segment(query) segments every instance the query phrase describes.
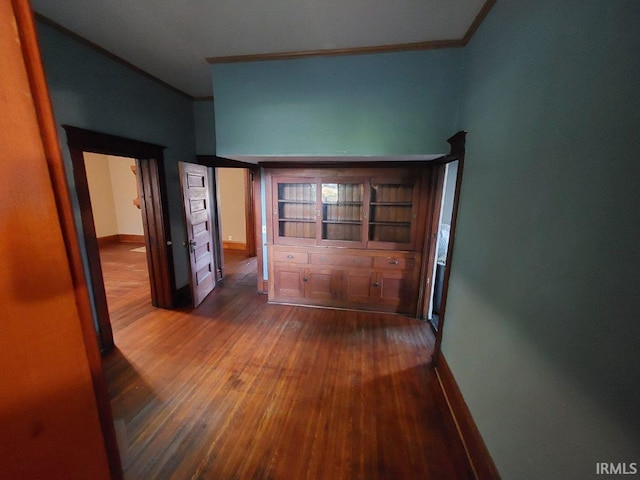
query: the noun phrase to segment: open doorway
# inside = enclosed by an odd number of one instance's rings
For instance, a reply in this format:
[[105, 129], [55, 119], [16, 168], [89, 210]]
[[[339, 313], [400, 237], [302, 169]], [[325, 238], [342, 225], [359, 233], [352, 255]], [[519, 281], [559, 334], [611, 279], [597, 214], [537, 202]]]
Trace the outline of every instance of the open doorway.
[[430, 303], [428, 315], [428, 319], [436, 331], [439, 329], [443, 294], [444, 288], [444, 281], [447, 265], [448, 253], [454, 202], [459, 161], [455, 160], [445, 165], [444, 177], [442, 193], [440, 203], [436, 245], [436, 258], [432, 275], [433, 281], [431, 285]]
[[83, 155], [90, 200], [92, 209], [110, 321], [115, 337], [123, 327], [121, 320], [123, 310], [135, 308], [140, 304], [150, 304], [150, 285], [141, 205], [137, 181], [137, 161], [132, 158], [85, 152]]
[[174, 274], [173, 258], [169, 233], [169, 222], [163, 156], [164, 147], [139, 141], [70, 126], [64, 126], [71, 159], [75, 191], [80, 214], [79, 238], [83, 255], [83, 265], [92, 304], [95, 327], [100, 349], [104, 352], [111, 350], [114, 346], [113, 334], [108, 309], [100, 260], [96, 229], [87, 180], [84, 158], [85, 152], [136, 158], [137, 183], [140, 194], [140, 201], [152, 305], [161, 308], [173, 308], [177, 297]]
[[257, 262], [256, 253], [253, 184], [253, 171], [247, 168], [231, 167], [217, 167], [215, 176], [217, 181], [218, 209], [223, 257], [222, 261], [224, 278], [228, 281], [245, 283], [253, 285], [257, 284]]

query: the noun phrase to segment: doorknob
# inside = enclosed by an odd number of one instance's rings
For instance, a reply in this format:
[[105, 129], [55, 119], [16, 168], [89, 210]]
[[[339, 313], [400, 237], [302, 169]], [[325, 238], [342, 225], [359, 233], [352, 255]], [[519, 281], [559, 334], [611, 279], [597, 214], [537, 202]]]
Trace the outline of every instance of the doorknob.
[[189, 240], [189, 244], [190, 252], [193, 253], [194, 253], [195, 249], [195, 246], [198, 244], [193, 240]]

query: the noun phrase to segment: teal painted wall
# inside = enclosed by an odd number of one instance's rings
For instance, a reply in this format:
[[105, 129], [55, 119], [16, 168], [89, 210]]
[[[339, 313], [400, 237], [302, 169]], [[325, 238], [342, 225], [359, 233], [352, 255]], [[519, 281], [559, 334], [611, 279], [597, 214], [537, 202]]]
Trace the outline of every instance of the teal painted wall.
[[198, 100], [193, 102], [195, 129], [196, 153], [199, 155], [216, 155], [215, 123], [214, 100]]
[[469, 132], [445, 329], [443, 351], [503, 478], [538, 479], [596, 478], [596, 462], [639, 462], [640, 442], [640, 368], [640, 249], [640, 182], [640, 28], [640, 1], [603, 1], [499, 0], [465, 51], [465, 82], [458, 125]]
[[323, 57], [264, 62], [221, 64], [213, 65], [213, 82], [216, 102], [215, 114], [218, 155], [372, 155], [437, 153], [448, 152], [447, 138], [455, 133], [459, 79], [462, 55], [462, 49], [439, 50], [352, 56]]
[[183, 218], [181, 193], [177, 165], [177, 161], [194, 161], [195, 149], [194, 116], [192, 100], [172, 91], [62, 34], [45, 24], [38, 23], [37, 27], [40, 46], [48, 84], [75, 209], [76, 222], [80, 224], [70, 159], [66, 143], [66, 136], [61, 126], [65, 124], [166, 146], [165, 152], [165, 167], [169, 200], [169, 211], [177, 287], [185, 286], [189, 281], [187, 252], [182, 245], [186, 235]]

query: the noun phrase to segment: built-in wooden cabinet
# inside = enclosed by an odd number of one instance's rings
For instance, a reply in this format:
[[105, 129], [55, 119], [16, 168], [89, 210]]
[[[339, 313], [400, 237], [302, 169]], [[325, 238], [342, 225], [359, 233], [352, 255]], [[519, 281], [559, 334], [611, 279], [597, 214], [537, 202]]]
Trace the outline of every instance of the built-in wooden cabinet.
[[270, 228], [268, 232], [269, 298], [272, 302], [303, 304], [407, 313], [415, 313], [419, 281], [420, 255], [424, 239], [428, 172], [424, 167], [404, 168], [362, 168], [268, 169], [266, 177], [270, 188], [267, 211]]

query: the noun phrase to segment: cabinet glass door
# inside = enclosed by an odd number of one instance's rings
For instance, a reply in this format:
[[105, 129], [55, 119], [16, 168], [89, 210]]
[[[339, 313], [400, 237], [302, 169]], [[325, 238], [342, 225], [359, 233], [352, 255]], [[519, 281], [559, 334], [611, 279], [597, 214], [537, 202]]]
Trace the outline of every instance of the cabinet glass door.
[[277, 205], [275, 213], [277, 224], [276, 232], [279, 238], [310, 239], [316, 239], [316, 183], [310, 183], [276, 182], [275, 188]]
[[414, 183], [411, 179], [399, 180], [391, 180], [385, 181], [372, 181], [370, 191], [369, 234], [367, 239], [371, 242], [378, 242], [400, 246], [412, 244], [412, 234], [415, 217], [414, 209], [416, 202], [414, 195]]
[[344, 242], [363, 242], [363, 217], [364, 183], [321, 183], [321, 197], [322, 223], [321, 240]]

